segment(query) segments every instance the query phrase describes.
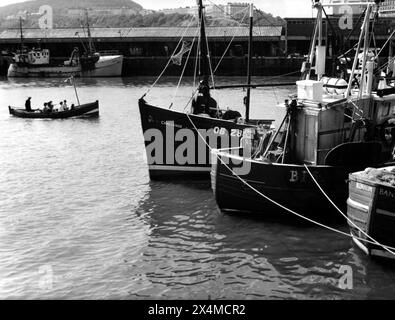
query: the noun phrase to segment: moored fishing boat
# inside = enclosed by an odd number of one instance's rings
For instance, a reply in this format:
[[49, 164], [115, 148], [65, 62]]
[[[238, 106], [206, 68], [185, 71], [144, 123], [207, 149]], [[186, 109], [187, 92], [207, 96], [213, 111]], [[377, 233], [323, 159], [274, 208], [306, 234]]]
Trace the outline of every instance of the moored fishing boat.
[[88, 16], [86, 17], [87, 23], [88, 47], [85, 53], [81, 54], [78, 48], [75, 48], [71, 54], [69, 59], [65, 61], [61, 64], [52, 62], [50, 58], [50, 51], [47, 49], [37, 48], [29, 49], [24, 46], [24, 39], [22, 25], [22, 20], [20, 20], [20, 29], [21, 47], [19, 51], [13, 54], [13, 60], [8, 69], [7, 73], [8, 77], [68, 77], [72, 76], [81, 77], [112, 77], [121, 76], [123, 64], [123, 56], [115, 54], [109, 55], [103, 55], [95, 51], [90, 30]]
[[[346, 183], [349, 173], [369, 167], [378, 167], [386, 165], [393, 160], [395, 139], [394, 125], [395, 111], [395, 93], [392, 80], [376, 75], [376, 64], [377, 56], [370, 51], [372, 12], [376, 20], [380, 1], [367, 2], [364, 20], [356, 50], [354, 61], [347, 79], [336, 79], [325, 77], [326, 48], [322, 37], [323, 4], [317, 0], [314, 5], [318, 12], [316, 27], [309, 56], [302, 69], [303, 79], [297, 82], [298, 94], [291, 102], [287, 101], [282, 106], [286, 111], [286, 116], [277, 131], [268, 139], [264, 136], [260, 137], [261, 141], [270, 141], [260, 144], [260, 148], [251, 150], [252, 157], [236, 155], [227, 150], [213, 150], [213, 157], [215, 161], [212, 167], [212, 185], [219, 209], [229, 212], [250, 212], [264, 216], [287, 218], [291, 214], [322, 221], [344, 219], [337, 211], [336, 206], [345, 212], [348, 193]], [[313, 69], [317, 77], [314, 81], [310, 77]]]
[[[210, 151], [207, 145], [218, 148], [229, 147], [239, 147], [243, 134], [260, 126], [260, 129], [264, 131], [270, 128], [272, 120], [250, 120], [249, 113], [251, 81], [250, 75], [252, 46], [253, 5], [250, 6], [250, 35], [249, 58], [249, 68], [247, 84], [238, 86], [247, 88], [247, 95], [244, 101], [246, 112], [244, 119], [238, 111], [221, 109], [218, 104], [211, 95], [210, 90], [214, 88], [219, 90], [219, 86], [210, 85], [210, 75], [213, 81], [213, 68], [210, 63], [208, 43], [206, 35], [204, 9], [203, 2], [198, 0], [198, 25], [200, 34], [196, 48], [198, 52], [195, 66], [195, 70], [199, 70], [200, 82], [192, 97], [186, 105], [190, 110], [181, 112], [172, 110], [172, 105], [168, 108], [158, 107], [146, 101], [146, 94], [138, 101], [150, 175], [151, 179], [200, 178], [209, 180], [211, 163]], [[184, 41], [180, 49], [182, 38], [174, 53], [169, 61], [181, 65], [183, 55], [187, 53], [189, 58], [195, 42], [196, 36], [190, 44]]]
[[348, 209], [347, 213], [349, 220], [349, 225], [353, 241], [368, 255], [375, 257], [381, 257], [395, 259], [395, 255], [385, 250], [383, 246], [390, 248], [395, 248], [395, 167], [388, 167], [379, 169], [369, 168], [363, 171], [350, 174], [349, 188]]

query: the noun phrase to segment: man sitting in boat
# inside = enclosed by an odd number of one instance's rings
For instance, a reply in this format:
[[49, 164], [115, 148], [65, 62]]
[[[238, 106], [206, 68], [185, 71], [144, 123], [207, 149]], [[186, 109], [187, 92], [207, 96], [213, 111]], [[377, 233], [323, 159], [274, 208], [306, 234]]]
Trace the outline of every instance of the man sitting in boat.
[[63, 102], [63, 107], [64, 111], [68, 111], [67, 101], [65, 99]]
[[60, 105], [58, 109], [59, 112], [66, 111], [64, 110], [64, 106], [63, 102], [60, 102]]
[[44, 103], [43, 113], [49, 113], [49, 109], [50, 110], [48, 106], [48, 103]]
[[28, 98], [25, 103], [25, 110], [28, 112], [32, 112], [31, 105], [31, 97], [28, 97]]
[[210, 95], [209, 88], [207, 84], [203, 81], [201, 81], [198, 90], [198, 94], [194, 100], [192, 102], [192, 113], [198, 115], [207, 115], [211, 117], [217, 117], [218, 111], [217, 102]]
[[49, 111], [50, 113], [53, 112], [54, 108], [53, 102], [51, 101], [49, 101], [48, 104]]

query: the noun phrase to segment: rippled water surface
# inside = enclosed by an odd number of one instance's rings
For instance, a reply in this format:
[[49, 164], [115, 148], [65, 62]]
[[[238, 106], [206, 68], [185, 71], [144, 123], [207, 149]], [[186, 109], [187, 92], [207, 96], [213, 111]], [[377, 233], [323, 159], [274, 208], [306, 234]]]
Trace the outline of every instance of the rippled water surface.
[[[78, 80], [78, 92], [82, 102], [100, 100], [100, 117], [91, 119], [45, 120], [29, 120], [10, 118], [7, 105], [22, 106], [27, 96], [31, 96], [34, 108], [46, 101], [75, 100], [73, 88], [59, 80], [0, 80], [0, 298], [43, 299], [48, 298], [71, 299], [306, 299], [367, 299], [395, 297], [395, 267], [368, 259], [354, 247], [350, 239], [314, 226], [286, 225], [249, 217], [223, 215], [217, 211], [215, 201], [208, 184], [150, 182], [146, 164], [137, 101], [146, 91], [153, 79], [128, 79]], [[276, 118], [274, 105], [294, 92], [292, 87], [258, 89], [253, 92], [252, 117]], [[166, 106], [170, 105], [178, 79], [167, 78], [147, 95], [147, 101]], [[224, 90], [214, 94], [222, 107], [235, 107], [241, 110], [242, 90]], [[174, 108], [182, 110], [192, 91], [192, 78], [180, 87]], [[352, 289], [341, 289], [344, 279], [339, 271], [346, 267], [352, 270]], [[218, 79], [220, 84], [237, 83], [246, 79]], [[344, 224], [340, 229], [347, 232]]]

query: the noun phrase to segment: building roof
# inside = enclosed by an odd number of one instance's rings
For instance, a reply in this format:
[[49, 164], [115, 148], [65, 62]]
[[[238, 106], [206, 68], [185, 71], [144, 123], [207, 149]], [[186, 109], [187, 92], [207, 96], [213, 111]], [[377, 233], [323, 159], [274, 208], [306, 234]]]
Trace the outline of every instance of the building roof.
[[[98, 39], [118, 41], [156, 41], [174, 39], [180, 39], [185, 33], [185, 38], [192, 38], [199, 33], [197, 28], [175, 27], [150, 27], [146, 28], [91, 28], [92, 37]], [[87, 37], [80, 28], [73, 28], [71, 29], [49, 29], [45, 30], [39, 29], [24, 29], [23, 32], [24, 39], [29, 40], [45, 39], [49, 41], [69, 40], [72, 39], [77, 40], [78, 36], [83, 39]], [[229, 39], [235, 36], [235, 39], [241, 40], [249, 37], [249, 31], [247, 27], [206, 27], [207, 38]], [[254, 28], [254, 37], [258, 40], [270, 40], [281, 37], [282, 27], [263, 26]], [[20, 41], [20, 33], [19, 29], [8, 29], [0, 32], [0, 42], [13, 42]]]

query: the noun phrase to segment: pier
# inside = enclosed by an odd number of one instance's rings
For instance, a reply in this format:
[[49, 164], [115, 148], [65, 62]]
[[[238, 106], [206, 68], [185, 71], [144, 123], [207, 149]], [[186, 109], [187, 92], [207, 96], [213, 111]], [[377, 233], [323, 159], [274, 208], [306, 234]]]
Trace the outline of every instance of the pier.
[[[195, 28], [179, 28], [158, 27], [154, 28], [92, 28], [92, 37], [97, 51], [114, 51], [124, 55], [124, 61], [123, 76], [142, 76], [157, 75], [163, 68], [177, 47], [181, 37], [184, 35], [184, 41], [192, 42], [195, 35]], [[208, 27], [207, 31], [210, 50], [213, 60], [213, 66], [218, 63], [229, 44], [233, 40], [224, 57], [220, 67], [217, 71], [217, 75], [245, 75], [247, 67], [248, 39], [249, 35], [247, 28], [223, 27]], [[254, 46], [253, 75], [266, 75], [295, 71], [295, 61], [286, 58], [284, 44], [284, 28], [280, 26], [266, 26], [254, 28]], [[24, 43], [29, 47], [41, 46], [50, 50], [52, 59], [62, 61], [67, 59], [76, 46], [83, 52], [87, 38], [81, 29], [54, 29], [50, 30], [32, 29], [24, 29]], [[0, 33], [0, 49], [4, 52], [15, 52], [20, 45], [20, 29], [9, 29]], [[176, 65], [169, 69], [169, 75], [179, 75], [180, 67]], [[192, 62], [186, 69], [186, 75], [192, 75], [194, 70]], [[7, 68], [7, 60], [3, 60], [2, 75]], [[196, 53], [196, 42], [192, 52], [192, 58]]]
[[[101, 52], [116, 52], [124, 56], [123, 76], [152, 76], [157, 75], [161, 72], [176, 48], [181, 38], [185, 41], [192, 42], [196, 34], [196, 28], [176, 27], [147, 27], [143, 28], [91, 28], [92, 36], [96, 49]], [[285, 26], [259, 26], [254, 28], [254, 36], [252, 68], [252, 75], [276, 75], [296, 71], [301, 64], [304, 55], [308, 52], [314, 25], [314, 18], [286, 18]], [[248, 33], [248, 28], [232, 27], [207, 27], [207, 37], [214, 68], [221, 59], [224, 52], [226, 52], [220, 67], [215, 73], [219, 76], [243, 76], [247, 73]], [[79, 28], [68, 29], [23, 29], [24, 43], [30, 48], [40, 46], [50, 50], [52, 59], [61, 63], [67, 59], [76, 46], [82, 53], [87, 42], [87, 35]], [[358, 39], [358, 28], [361, 23], [356, 16], [353, 20], [355, 30], [342, 30], [339, 26], [338, 21], [339, 17], [333, 16], [323, 22], [323, 31], [324, 41], [327, 45], [327, 57], [332, 58], [344, 47], [351, 47]], [[20, 29], [8, 29], [0, 32], [0, 50], [4, 53], [15, 52], [20, 45]], [[384, 18], [376, 26], [376, 40], [378, 46], [383, 45], [390, 29], [393, 24], [393, 18]], [[1, 57], [0, 62], [0, 75], [5, 75], [10, 61], [9, 57]], [[170, 76], [180, 74], [180, 66], [173, 65], [166, 73]], [[192, 62], [186, 66], [185, 75], [192, 76], [195, 68]], [[191, 58], [196, 55], [196, 41], [192, 50]]]

